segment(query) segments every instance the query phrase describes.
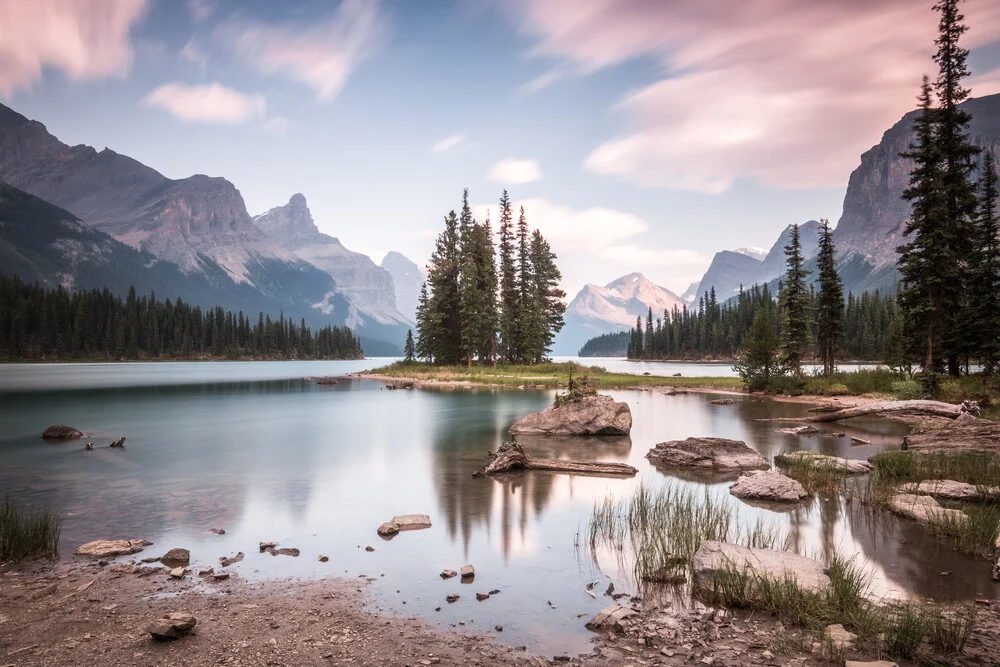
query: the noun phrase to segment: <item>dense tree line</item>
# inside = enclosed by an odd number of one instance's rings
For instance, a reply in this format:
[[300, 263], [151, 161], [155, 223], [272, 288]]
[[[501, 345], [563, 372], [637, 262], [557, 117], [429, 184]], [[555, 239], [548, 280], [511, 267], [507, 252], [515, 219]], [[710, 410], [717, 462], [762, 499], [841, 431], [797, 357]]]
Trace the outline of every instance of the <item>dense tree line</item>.
[[325, 327], [314, 332], [302, 321], [296, 323], [282, 315], [276, 320], [260, 312], [255, 320], [240, 312], [235, 314], [220, 307], [204, 310], [177, 300], [158, 300], [155, 295], [138, 297], [133, 286], [124, 300], [105, 289], [72, 293], [60, 287], [51, 289], [0, 276], [0, 358], [23, 360], [48, 358], [69, 359], [186, 359], [210, 357], [228, 358], [335, 359], [362, 357], [361, 345], [347, 327]]
[[509, 195], [505, 190], [500, 200], [499, 248], [495, 247], [489, 215], [482, 224], [474, 219], [465, 189], [460, 215], [451, 210], [444, 220], [444, 229], [438, 237], [429, 263], [427, 282], [422, 286], [417, 311], [417, 339], [414, 350], [416, 356], [439, 364], [480, 363], [537, 363], [544, 359], [563, 323], [565, 293], [558, 287], [561, 277], [551, 247], [538, 230], [530, 231], [523, 206], [515, 228]]
[[599, 335], [590, 339], [582, 346], [578, 353], [579, 357], [621, 357], [626, 356], [631, 344], [633, 333], [629, 331], [622, 331]]
[[930, 381], [943, 371], [955, 376], [968, 367], [970, 358], [979, 361], [988, 375], [996, 372], [1000, 350], [1000, 247], [998, 243], [997, 192], [994, 156], [988, 153], [980, 158], [980, 149], [969, 140], [968, 125], [972, 116], [959, 106], [970, 94], [961, 82], [970, 74], [966, 64], [968, 52], [958, 44], [967, 27], [959, 10], [959, 0], [941, 0], [934, 8], [940, 15], [935, 57], [940, 72], [933, 82], [925, 75], [919, 97], [919, 113], [914, 124], [914, 141], [904, 155], [913, 161], [909, 184], [903, 195], [913, 208], [905, 229], [904, 245], [899, 246], [899, 268], [903, 279], [899, 299], [902, 315], [900, 343], [897, 353], [909, 361], [919, 363]]

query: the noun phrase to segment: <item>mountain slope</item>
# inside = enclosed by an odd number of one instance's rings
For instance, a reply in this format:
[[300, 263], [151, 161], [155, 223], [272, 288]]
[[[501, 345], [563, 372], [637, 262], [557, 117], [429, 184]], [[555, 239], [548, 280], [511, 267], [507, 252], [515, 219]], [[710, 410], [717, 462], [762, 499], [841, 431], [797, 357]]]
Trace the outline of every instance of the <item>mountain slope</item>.
[[390, 251], [382, 260], [381, 265], [392, 277], [394, 285], [398, 310], [411, 320], [415, 320], [421, 285], [426, 281], [426, 275], [417, 264], [398, 252]]
[[397, 310], [395, 290], [391, 274], [365, 255], [347, 250], [337, 238], [321, 233], [315, 224], [303, 194], [294, 194], [287, 204], [274, 208], [253, 218], [253, 223], [288, 251], [331, 275], [334, 279], [340, 292], [347, 296], [356, 310], [348, 322], [353, 326], [361, 325], [365, 316], [375, 325], [397, 330], [395, 334], [388, 334], [390, 339], [403, 340], [406, 328], [413, 322]]
[[684, 307], [684, 301], [670, 290], [656, 285], [639, 273], [633, 273], [622, 277], [604, 286], [586, 285], [569, 304], [565, 316], [565, 325], [554, 342], [553, 353], [560, 355], [575, 355], [586, 341], [598, 335], [624, 330], [635, 326], [637, 316], [645, 319], [651, 307], [655, 317], [662, 317], [664, 310]]

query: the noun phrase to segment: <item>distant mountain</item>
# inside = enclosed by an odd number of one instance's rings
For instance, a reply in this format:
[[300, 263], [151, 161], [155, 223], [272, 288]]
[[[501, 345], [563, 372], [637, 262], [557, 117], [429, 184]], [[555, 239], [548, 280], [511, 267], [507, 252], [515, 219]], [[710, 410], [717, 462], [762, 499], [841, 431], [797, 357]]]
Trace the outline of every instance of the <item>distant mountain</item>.
[[695, 281], [689, 285], [687, 289], [681, 294], [681, 299], [689, 305], [697, 299], [699, 293], [700, 281]]
[[[862, 155], [860, 165], [850, 176], [842, 214], [833, 235], [841, 266], [850, 266], [853, 282], [845, 281], [845, 286], [856, 292], [865, 285], [891, 285], [893, 290], [899, 274], [894, 271], [897, 258], [896, 247], [903, 242], [903, 228], [911, 210], [910, 204], [901, 198], [913, 164], [911, 160], [900, 155], [907, 150], [913, 139], [913, 123], [919, 111], [913, 111], [906, 114], [884, 134], [880, 142]], [[969, 135], [973, 143], [985, 149], [992, 149], [1000, 166], [1000, 94], [967, 100], [960, 106], [973, 116], [969, 126]]]
[[575, 355], [589, 339], [602, 334], [621, 331], [635, 326], [636, 317], [646, 317], [651, 307], [655, 317], [662, 317], [664, 310], [672, 310], [675, 306], [680, 309], [685, 305], [682, 299], [670, 290], [656, 285], [639, 273], [633, 273], [622, 277], [604, 286], [586, 285], [569, 304], [565, 316], [565, 325], [554, 342], [553, 353], [559, 355]]
[[[381, 324], [368, 317], [354, 313], [348, 300], [338, 293], [333, 277], [287, 250], [253, 224], [239, 191], [228, 180], [200, 175], [174, 181], [133, 159], [106, 148], [99, 152], [87, 145], [67, 146], [49, 133], [44, 126], [0, 104], [0, 180], [69, 212], [73, 217], [160, 262], [174, 264], [181, 275], [193, 278], [157, 289], [159, 297], [181, 296], [185, 284], [201, 283], [205, 302], [248, 312], [281, 311], [290, 316], [303, 317], [315, 325], [351, 323], [359, 334], [378, 338]], [[78, 252], [81, 266], [99, 267], [99, 261], [90, 262]], [[35, 242], [45, 245], [55, 241], [40, 234]], [[110, 285], [116, 279], [110, 274], [105, 278]]]
[[399, 252], [391, 251], [382, 259], [381, 265], [392, 277], [395, 289], [397, 309], [411, 320], [415, 320], [418, 301], [421, 286], [426, 279], [426, 273], [416, 264]]
[[[759, 249], [743, 249], [735, 251], [724, 250], [716, 253], [709, 268], [699, 283], [698, 292], [691, 301], [696, 305], [699, 298], [714, 287], [717, 299], [720, 303], [739, 294], [740, 286], [747, 288], [755, 284], [766, 284], [784, 273], [784, 248], [790, 240], [792, 226], [788, 225], [782, 232], [770, 249], [761, 258]], [[816, 255], [818, 248], [819, 221], [812, 220], [799, 225], [800, 241], [804, 258], [808, 259]]]
[[767, 256], [768, 252], [767, 250], [761, 248], [751, 247], [737, 248], [734, 252], [748, 256], [759, 260], [763, 260]]
[[265, 232], [283, 248], [331, 275], [337, 284], [337, 289], [347, 297], [353, 306], [347, 322], [350, 326], [363, 325], [366, 318], [383, 328], [390, 340], [403, 341], [407, 327], [412, 326], [412, 320], [397, 310], [393, 279], [389, 272], [378, 266], [366, 255], [348, 250], [338, 239], [320, 232], [313, 219], [303, 194], [294, 194], [287, 204], [273, 208], [263, 214], [254, 217], [253, 222], [261, 230]]

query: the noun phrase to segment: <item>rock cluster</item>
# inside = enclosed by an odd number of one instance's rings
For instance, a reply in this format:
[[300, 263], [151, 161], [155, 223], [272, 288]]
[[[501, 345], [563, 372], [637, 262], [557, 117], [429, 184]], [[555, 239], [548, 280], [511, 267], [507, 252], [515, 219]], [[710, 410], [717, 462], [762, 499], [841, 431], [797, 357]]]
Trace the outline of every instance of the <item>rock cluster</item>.
[[616, 402], [611, 396], [599, 395], [589, 397], [557, 408], [552, 406], [541, 412], [528, 415], [517, 422], [510, 428], [510, 433], [516, 435], [558, 435], [581, 436], [604, 435], [629, 435], [632, 424], [632, 417], [628, 404], [623, 402]]

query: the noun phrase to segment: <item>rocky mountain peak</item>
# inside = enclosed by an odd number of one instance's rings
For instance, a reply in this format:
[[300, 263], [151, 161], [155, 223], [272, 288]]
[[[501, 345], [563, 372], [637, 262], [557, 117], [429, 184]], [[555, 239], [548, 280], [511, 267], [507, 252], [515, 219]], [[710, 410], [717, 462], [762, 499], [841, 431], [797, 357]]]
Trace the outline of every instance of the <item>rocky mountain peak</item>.
[[334, 242], [339, 244], [339, 240], [321, 233], [316, 225], [304, 195], [300, 193], [292, 194], [287, 204], [273, 208], [265, 213], [255, 217], [254, 222], [261, 230], [278, 238], [283, 245], [296, 244], [303, 244], [316, 241], [321, 239], [325, 242]]

